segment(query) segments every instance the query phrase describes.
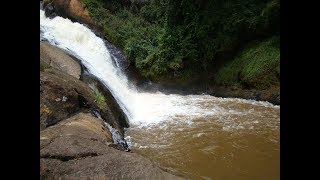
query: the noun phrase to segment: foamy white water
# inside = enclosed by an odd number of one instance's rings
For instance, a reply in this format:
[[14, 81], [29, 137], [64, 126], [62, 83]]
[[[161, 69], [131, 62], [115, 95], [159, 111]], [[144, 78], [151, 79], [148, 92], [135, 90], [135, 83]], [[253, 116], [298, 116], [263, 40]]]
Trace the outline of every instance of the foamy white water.
[[133, 87], [129, 87], [127, 78], [112, 62], [111, 56], [102, 39], [98, 37], [89, 29], [81, 24], [69, 20], [61, 17], [56, 17], [52, 19], [46, 18], [43, 10], [40, 10], [40, 29], [43, 33], [41, 34], [42, 38], [47, 40], [48, 42], [61, 48], [79, 58], [88, 71], [99, 79], [111, 92], [128, 118], [131, 125], [140, 126], [148, 126], [158, 124], [165, 121], [176, 121], [176, 123], [182, 122], [192, 124], [194, 119], [209, 117], [214, 117], [222, 115], [231, 114], [244, 115], [252, 112], [244, 111], [237, 111], [222, 105], [230, 102], [237, 103], [250, 104], [257, 107], [280, 108], [279, 106], [275, 106], [267, 102], [263, 102], [233, 98], [219, 98], [207, 95], [191, 95], [185, 96], [174, 94], [167, 95], [160, 93], [143, 93], [139, 92]]

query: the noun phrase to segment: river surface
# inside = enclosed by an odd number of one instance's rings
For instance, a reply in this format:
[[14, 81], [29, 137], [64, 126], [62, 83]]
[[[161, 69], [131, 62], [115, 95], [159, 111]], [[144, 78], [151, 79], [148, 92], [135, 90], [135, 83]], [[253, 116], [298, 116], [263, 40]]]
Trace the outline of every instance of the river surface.
[[59, 17], [50, 19], [45, 17], [44, 11], [40, 10], [40, 40], [45, 40], [78, 58], [87, 69], [89, 73], [95, 76], [108, 88], [119, 104], [130, 124], [130, 128], [126, 129], [125, 137], [134, 152], [151, 159], [169, 172], [191, 179], [250, 179], [254, 180], [259, 179], [274, 180], [280, 178], [280, 106], [275, 106], [269, 103], [235, 98], [219, 98], [207, 95], [185, 95], [142, 92], [129, 82], [121, 69], [119, 61], [106, 46], [106, 42], [99, 38], [89, 29], [81, 24]]
[[164, 122], [148, 126], [132, 125], [127, 131], [126, 138], [131, 144], [133, 151], [155, 160], [163, 167], [165, 167], [179, 175], [182, 175], [191, 179], [225, 179], [232, 180], [245, 179], [256, 180], [260, 179], [271, 180], [280, 179], [280, 143], [279, 139], [280, 113], [280, 108], [274, 106], [250, 102], [237, 99], [224, 99], [207, 96], [184, 96], [182, 101], [200, 109], [205, 109], [208, 113], [189, 113], [190, 111], [182, 112]]

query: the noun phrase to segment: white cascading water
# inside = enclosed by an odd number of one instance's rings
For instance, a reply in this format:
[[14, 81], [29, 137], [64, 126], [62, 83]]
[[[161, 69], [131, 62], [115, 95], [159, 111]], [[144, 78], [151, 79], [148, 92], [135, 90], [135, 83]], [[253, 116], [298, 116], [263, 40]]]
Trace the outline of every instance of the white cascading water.
[[[41, 37], [50, 43], [59, 47], [67, 51], [81, 60], [82, 64], [87, 68], [89, 72], [98, 78], [111, 92], [126, 115], [130, 123], [139, 126], [148, 126], [154, 124], [159, 124], [159, 122], [174, 120], [178, 118], [183, 119], [185, 123], [192, 123], [193, 119], [201, 117], [216, 116], [227, 113], [232, 114], [246, 113], [244, 112], [238, 112], [231, 109], [225, 109], [218, 104], [232, 101], [234, 102], [252, 104], [258, 106], [262, 106], [276, 108], [280, 106], [274, 106], [267, 102], [263, 102], [233, 98], [219, 98], [207, 95], [191, 95], [185, 96], [173, 94], [167, 95], [160, 93], [144, 93], [138, 92], [135, 88], [128, 85], [128, 81], [126, 77], [112, 62], [111, 56], [102, 39], [98, 37], [88, 28], [80, 24], [58, 16], [52, 19], [46, 17], [43, 10], [40, 10], [40, 23]], [[211, 102], [210, 105], [205, 105], [207, 102]], [[216, 105], [212, 105], [212, 102], [216, 102]]]

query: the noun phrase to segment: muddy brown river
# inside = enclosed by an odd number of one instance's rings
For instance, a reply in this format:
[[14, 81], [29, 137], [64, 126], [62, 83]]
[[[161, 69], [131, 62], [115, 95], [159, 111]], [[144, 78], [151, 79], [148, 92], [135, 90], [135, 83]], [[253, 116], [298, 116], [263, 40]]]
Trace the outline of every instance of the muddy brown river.
[[207, 179], [242, 180], [275, 180], [280, 179], [280, 107], [266, 103], [242, 100], [238, 99], [226, 99], [211, 97], [203, 98], [192, 96], [185, 96], [185, 101], [195, 101], [191, 106], [195, 106], [203, 111], [197, 113], [192, 110], [183, 113], [177, 114], [165, 121], [147, 126], [139, 125], [133, 125], [126, 131], [127, 139], [131, 144], [133, 151], [151, 159], [175, 174], [191, 179]]

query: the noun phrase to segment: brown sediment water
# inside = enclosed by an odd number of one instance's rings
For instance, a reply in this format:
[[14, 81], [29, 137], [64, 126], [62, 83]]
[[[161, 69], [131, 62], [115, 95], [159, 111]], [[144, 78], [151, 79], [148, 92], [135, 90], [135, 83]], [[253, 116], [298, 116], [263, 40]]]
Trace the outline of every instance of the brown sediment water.
[[133, 151], [151, 159], [178, 175], [192, 179], [256, 180], [273, 180], [280, 179], [280, 106], [276, 106], [266, 103], [256, 103], [253, 101], [249, 101], [237, 99], [209, 98], [200, 99], [193, 96], [187, 96], [185, 101], [192, 100], [193, 106], [212, 113], [189, 114], [188, 112], [182, 113], [160, 123], [150, 124], [146, 126], [138, 125], [133, 125], [126, 131], [127, 139], [130, 143]]

